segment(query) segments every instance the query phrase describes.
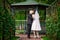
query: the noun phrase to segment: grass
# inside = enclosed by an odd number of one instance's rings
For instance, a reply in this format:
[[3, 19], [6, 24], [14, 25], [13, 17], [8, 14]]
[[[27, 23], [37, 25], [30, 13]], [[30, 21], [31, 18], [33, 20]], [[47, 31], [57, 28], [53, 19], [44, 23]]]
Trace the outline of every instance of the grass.
[[44, 40], [50, 40], [48, 37], [44, 36], [43, 39]]
[[24, 32], [24, 30], [16, 30], [16, 33], [19, 34], [23, 34]]
[[10, 40], [16, 40], [20, 38], [21, 37], [14, 37]]

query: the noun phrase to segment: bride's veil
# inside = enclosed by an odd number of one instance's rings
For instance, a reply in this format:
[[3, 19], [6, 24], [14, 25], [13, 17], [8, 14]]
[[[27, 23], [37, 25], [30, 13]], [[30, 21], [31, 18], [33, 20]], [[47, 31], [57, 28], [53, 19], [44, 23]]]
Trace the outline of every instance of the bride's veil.
[[39, 14], [37, 9], [36, 8], [35, 14], [35, 18], [38, 18], [39, 20]]

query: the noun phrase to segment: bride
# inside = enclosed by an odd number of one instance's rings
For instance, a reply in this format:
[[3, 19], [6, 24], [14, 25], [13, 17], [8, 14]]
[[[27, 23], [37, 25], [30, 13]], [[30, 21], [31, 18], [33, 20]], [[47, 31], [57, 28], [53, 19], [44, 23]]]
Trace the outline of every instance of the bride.
[[32, 27], [31, 28], [32, 32], [33, 30], [34, 38], [38, 37], [39, 39], [39, 31], [41, 31], [41, 27], [40, 24], [38, 11], [36, 10], [34, 14], [32, 14], [33, 20]]

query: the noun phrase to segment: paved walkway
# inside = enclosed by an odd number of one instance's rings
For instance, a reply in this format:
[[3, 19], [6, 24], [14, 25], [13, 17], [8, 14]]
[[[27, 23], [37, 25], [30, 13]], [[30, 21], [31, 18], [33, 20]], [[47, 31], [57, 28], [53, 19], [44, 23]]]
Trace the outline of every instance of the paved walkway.
[[[27, 35], [23, 34], [19, 34], [21, 35], [15, 35], [20, 37], [20, 39], [18, 40], [44, 40], [41, 38], [34, 38], [32, 34], [30, 39], [27, 38]], [[41, 34], [40, 36], [42, 36]]]

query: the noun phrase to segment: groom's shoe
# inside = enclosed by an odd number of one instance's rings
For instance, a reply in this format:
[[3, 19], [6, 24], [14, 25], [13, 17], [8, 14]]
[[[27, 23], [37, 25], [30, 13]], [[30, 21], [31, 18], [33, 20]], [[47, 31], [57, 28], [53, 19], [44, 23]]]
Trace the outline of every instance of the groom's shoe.
[[29, 35], [27, 38], [31, 39], [30, 38]]
[[29, 39], [31, 38], [29, 37], [28, 37]]

